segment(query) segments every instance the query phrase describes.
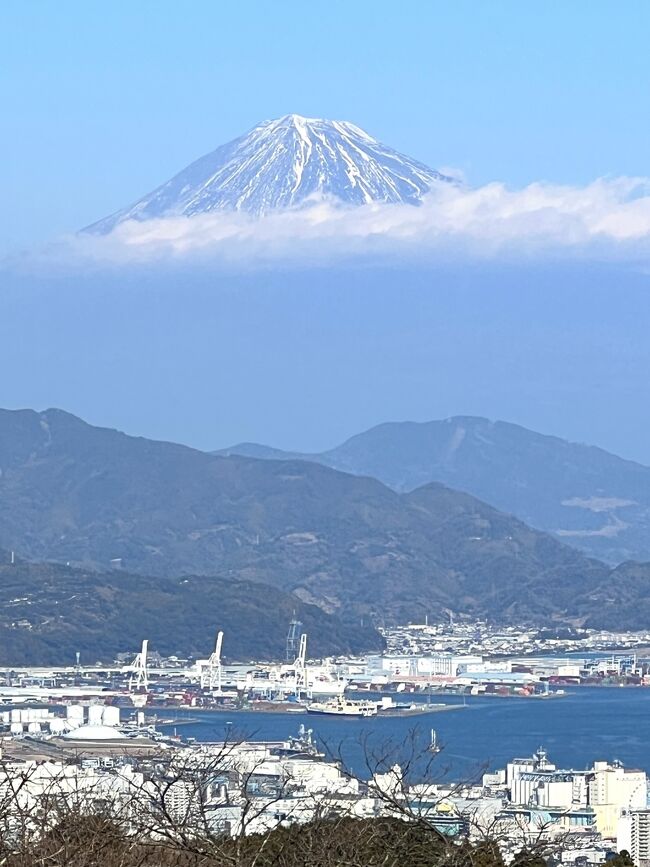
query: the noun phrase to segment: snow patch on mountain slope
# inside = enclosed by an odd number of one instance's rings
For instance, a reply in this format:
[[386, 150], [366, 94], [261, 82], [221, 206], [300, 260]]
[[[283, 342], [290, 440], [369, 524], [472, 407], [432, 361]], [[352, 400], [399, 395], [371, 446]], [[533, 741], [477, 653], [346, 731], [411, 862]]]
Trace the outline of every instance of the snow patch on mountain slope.
[[338, 200], [348, 205], [379, 203], [419, 204], [423, 196], [436, 185], [454, 183], [452, 179], [380, 143], [354, 124], [348, 122], [306, 118], [293, 114], [279, 119], [263, 122], [244, 135], [197, 160], [170, 180], [131, 206], [89, 227], [90, 232], [106, 233], [127, 220], [143, 221], [172, 216], [192, 216], [219, 211], [242, 211], [259, 217], [270, 211], [295, 207], [314, 199], [325, 198]]

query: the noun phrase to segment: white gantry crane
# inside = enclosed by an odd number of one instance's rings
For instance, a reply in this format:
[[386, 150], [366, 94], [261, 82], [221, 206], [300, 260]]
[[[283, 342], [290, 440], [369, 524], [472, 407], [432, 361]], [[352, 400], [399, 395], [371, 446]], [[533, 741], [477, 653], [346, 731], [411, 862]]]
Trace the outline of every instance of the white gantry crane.
[[307, 634], [303, 633], [300, 637], [299, 651], [297, 657], [294, 662], [293, 666], [295, 674], [295, 695], [299, 698], [302, 692], [307, 692], [307, 669], [306, 662]]
[[215, 649], [208, 659], [206, 665], [202, 666], [201, 670], [200, 681], [201, 688], [215, 690], [218, 694], [222, 694], [222, 671], [221, 654], [224, 631], [219, 631], [216, 638]]
[[147, 655], [148, 651], [148, 641], [146, 638], [142, 643], [141, 651], [137, 653], [132, 663], [124, 668], [123, 671], [130, 672], [129, 685], [129, 692], [135, 691], [137, 692], [141, 690], [148, 691], [149, 682], [148, 677]]

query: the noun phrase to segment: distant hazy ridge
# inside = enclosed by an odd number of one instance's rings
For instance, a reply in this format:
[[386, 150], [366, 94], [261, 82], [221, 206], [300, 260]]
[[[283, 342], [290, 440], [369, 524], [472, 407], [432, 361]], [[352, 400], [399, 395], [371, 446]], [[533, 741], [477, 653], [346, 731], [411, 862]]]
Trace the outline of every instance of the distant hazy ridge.
[[473, 495], [539, 529], [553, 533], [567, 543], [612, 564], [631, 559], [650, 560], [650, 468], [620, 458], [601, 449], [536, 433], [517, 425], [475, 417], [456, 417], [444, 420], [421, 423], [385, 423], [353, 437], [335, 449], [319, 454], [294, 455], [248, 442], [219, 452], [266, 458], [300, 457], [354, 474], [373, 476], [398, 491], [409, 491], [435, 480]]

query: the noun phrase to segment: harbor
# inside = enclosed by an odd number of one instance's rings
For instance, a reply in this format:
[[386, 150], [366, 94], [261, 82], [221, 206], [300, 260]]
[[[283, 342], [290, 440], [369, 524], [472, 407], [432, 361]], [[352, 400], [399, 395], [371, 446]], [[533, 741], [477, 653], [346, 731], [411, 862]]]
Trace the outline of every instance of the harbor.
[[[438, 760], [443, 768], [452, 768], [459, 777], [473, 776], [481, 767], [493, 768], [505, 762], [511, 753], [526, 754], [543, 742], [559, 762], [585, 764], [596, 754], [610, 761], [620, 760], [626, 765], [650, 770], [650, 760], [647, 750], [647, 720], [650, 715], [650, 689], [602, 689], [598, 687], [584, 687], [568, 692], [560, 702], [528, 702], [509, 696], [498, 701], [488, 697], [448, 697], [448, 705], [457, 711], [436, 714], [434, 724], [441, 750]], [[308, 717], [300, 715], [300, 720], [314, 729], [314, 736], [322, 743], [340, 747], [353, 767], [360, 768], [363, 758], [360, 740], [362, 735], [369, 735], [377, 744], [387, 739], [401, 743], [407, 741], [415, 729], [422, 745], [428, 743], [430, 736], [430, 717], [375, 717], [368, 719], [344, 720], [330, 716]], [[296, 728], [296, 715], [284, 713], [262, 714], [251, 712], [207, 711], [200, 714], [200, 722], [183, 727], [182, 733], [199, 741], [218, 740], [228, 728], [261, 738], [280, 739], [285, 731]], [[195, 715], [189, 710], [178, 714]]]
[[[512, 700], [542, 706], [590, 689], [617, 686], [644, 690], [650, 683], [650, 661], [638, 651], [605, 655], [594, 652], [585, 657], [551, 655], [494, 655], [494, 641], [503, 637], [498, 633], [470, 632], [466, 626], [414, 625], [386, 632], [386, 651], [359, 658], [309, 659], [308, 637], [295, 617], [288, 626], [284, 662], [230, 662], [224, 658], [225, 635], [219, 630], [211, 655], [195, 660], [163, 659], [150, 650], [146, 638], [139, 651], [107, 664], [82, 665], [78, 657], [76, 666], [11, 669], [0, 673], [0, 704], [4, 729], [11, 734], [39, 734], [43, 724], [33, 708], [84, 706], [94, 715], [98, 705], [113, 720], [119, 709], [134, 712], [138, 726], [187, 726], [186, 710], [195, 722], [211, 711], [233, 715], [301, 715], [355, 719], [414, 717], [457, 710], [471, 701]], [[51, 722], [53, 727], [70, 725], [69, 717]], [[517, 633], [510, 631], [508, 640], [513, 642]], [[516, 643], [528, 637], [523, 631]]]
[[[162, 659], [143, 641], [139, 650], [104, 665], [27, 668], [0, 672], [0, 733], [2, 756], [13, 767], [33, 769], [36, 783], [42, 774], [81, 775], [84, 787], [119, 786], [127, 797], [136, 779], [151, 785], [177, 764], [193, 780], [225, 760], [210, 808], [224, 817], [224, 829], [237, 827], [242, 771], [232, 769], [232, 756], [243, 763], [244, 774], [258, 767], [263, 787], [280, 785], [283, 808], [308, 817], [313, 797], [326, 795], [347, 809], [381, 811], [383, 788], [395, 770], [406, 766], [422, 782], [409, 789], [418, 800], [421, 787], [437, 799], [430, 803], [437, 827], [461, 834], [473, 809], [485, 810], [505, 826], [537, 828], [541, 810], [553, 834], [563, 834], [567, 821], [581, 827], [578, 850], [591, 845], [600, 859], [629, 831], [623, 816], [612, 819], [613, 812], [640, 807], [649, 765], [644, 734], [650, 705], [649, 661], [636, 652], [573, 658], [550, 654], [537, 657], [491, 655], [478, 648], [433, 647], [427, 631], [410, 628], [424, 645], [395, 648], [357, 658], [315, 659], [308, 656], [308, 637], [295, 619], [290, 623], [284, 661], [230, 662], [222, 655], [226, 636], [219, 630], [211, 655], [196, 660]], [[598, 814], [592, 780], [617, 778], [618, 800]], [[529, 778], [541, 781], [547, 789], [526, 790]]]

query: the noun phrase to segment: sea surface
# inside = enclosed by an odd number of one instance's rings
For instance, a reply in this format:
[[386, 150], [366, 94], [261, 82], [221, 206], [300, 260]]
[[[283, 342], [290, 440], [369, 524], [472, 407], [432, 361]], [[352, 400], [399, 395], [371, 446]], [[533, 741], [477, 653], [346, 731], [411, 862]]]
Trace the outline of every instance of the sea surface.
[[[359, 719], [344, 719], [292, 713], [234, 712], [178, 712], [175, 717], [198, 717], [198, 721], [179, 726], [178, 734], [201, 741], [223, 741], [224, 737], [243, 737], [261, 740], [280, 740], [297, 733], [300, 723], [313, 730], [314, 737], [331, 752], [342, 756], [354, 773], [367, 777], [366, 755], [370, 749], [378, 754], [390, 743], [396, 758], [410, 754], [414, 737], [417, 741], [416, 750], [424, 749], [429, 741], [431, 728], [435, 728], [442, 749], [435, 760], [439, 775], [457, 779], [478, 778], [485, 770], [501, 768], [513, 757], [527, 757], [542, 746], [547, 750], [550, 760], [560, 767], [581, 769], [591, 765], [594, 760], [620, 760], [628, 768], [642, 768], [650, 774], [650, 687], [582, 687], [567, 690], [566, 696], [548, 699], [529, 699], [513, 697], [466, 697], [446, 696], [432, 700], [454, 706], [453, 710], [410, 717], [383, 717]], [[400, 701], [408, 700], [402, 693]]]

